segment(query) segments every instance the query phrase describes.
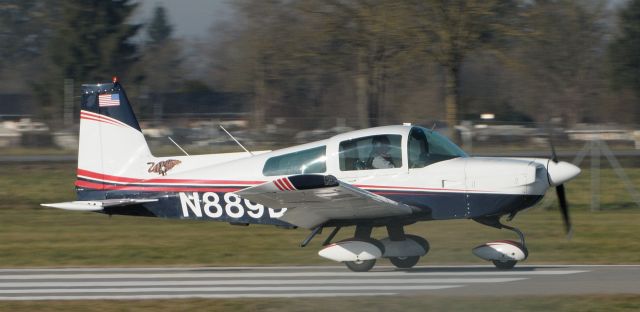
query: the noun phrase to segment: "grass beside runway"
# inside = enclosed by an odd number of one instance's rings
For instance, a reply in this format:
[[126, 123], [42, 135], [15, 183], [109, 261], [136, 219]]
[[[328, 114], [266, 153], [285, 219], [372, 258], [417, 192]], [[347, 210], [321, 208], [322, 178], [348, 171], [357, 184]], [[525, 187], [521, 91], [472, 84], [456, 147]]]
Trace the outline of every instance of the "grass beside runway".
[[495, 311], [577, 311], [581, 312], [596, 311], [640, 311], [640, 297], [628, 295], [592, 295], [590, 296], [543, 296], [492, 298], [465, 297], [453, 299], [445, 297], [421, 296], [393, 296], [350, 298], [327, 298], [317, 299], [311, 298], [289, 299], [224, 299], [206, 300], [202, 299], [180, 300], [153, 300], [133, 301], [129, 300], [107, 301], [65, 301], [1, 302], [0, 311], [159, 311], [275, 311]]
[[[284, 230], [266, 226], [239, 227], [215, 222], [168, 220], [115, 216], [111, 218], [102, 214], [65, 211], [39, 207], [38, 203], [74, 200], [73, 182], [75, 178], [75, 164], [58, 164], [52, 165], [33, 164], [0, 166], [0, 267], [129, 266], [198, 265], [224, 266], [245, 265], [292, 265], [335, 264], [316, 255], [327, 232], [319, 236], [306, 248], [297, 247], [309, 232], [305, 230]], [[524, 212], [511, 223], [526, 232], [530, 256], [526, 263], [617, 264], [640, 263], [640, 242], [636, 239], [640, 222], [640, 209], [632, 203], [622, 184], [611, 170], [603, 170], [601, 183], [606, 189], [602, 194], [603, 210], [599, 212], [587, 212], [590, 199], [588, 170], [566, 186], [574, 223], [573, 240], [565, 240], [558, 211], [539, 208]], [[409, 226], [406, 232], [426, 237], [431, 244], [432, 250], [419, 264], [482, 264], [487, 263], [471, 255], [471, 249], [477, 245], [494, 239], [517, 239], [511, 232], [493, 229], [468, 220], [424, 222]], [[636, 186], [640, 184], [640, 169], [629, 169], [628, 173]], [[351, 236], [353, 229], [345, 229], [338, 238]], [[383, 230], [376, 230], [375, 237], [386, 236]], [[388, 264], [387, 260], [381, 260], [380, 264]]]

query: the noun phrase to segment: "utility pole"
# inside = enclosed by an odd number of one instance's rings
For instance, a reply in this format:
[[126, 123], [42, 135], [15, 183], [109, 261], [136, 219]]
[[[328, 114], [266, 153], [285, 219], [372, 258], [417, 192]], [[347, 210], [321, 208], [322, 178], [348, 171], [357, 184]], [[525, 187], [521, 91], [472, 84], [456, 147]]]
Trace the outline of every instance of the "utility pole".
[[74, 79], [64, 79], [64, 88], [63, 111], [63, 124], [65, 128], [70, 128], [73, 124], [73, 111], [74, 107], [73, 103], [74, 97]]

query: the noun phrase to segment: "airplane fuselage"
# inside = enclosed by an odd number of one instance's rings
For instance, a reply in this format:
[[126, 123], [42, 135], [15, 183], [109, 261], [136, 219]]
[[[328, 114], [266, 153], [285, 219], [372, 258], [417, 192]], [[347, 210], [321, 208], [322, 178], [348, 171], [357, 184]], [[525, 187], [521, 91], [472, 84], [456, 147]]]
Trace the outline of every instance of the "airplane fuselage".
[[[279, 160], [289, 155], [322, 148], [322, 168], [314, 173], [334, 176], [340, 180], [370, 192], [416, 208], [412, 215], [377, 220], [373, 223], [386, 224], [393, 218], [400, 223], [408, 224], [423, 220], [465, 219], [510, 214], [532, 206], [540, 200], [549, 186], [546, 168], [547, 159], [526, 159], [469, 157], [463, 154], [446, 157], [434, 156], [433, 163], [423, 163], [417, 168], [409, 167], [408, 139], [412, 126], [389, 126], [351, 132], [320, 141], [269, 152], [260, 152], [253, 155], [243, 153], [155, 158], [142, 161], [148, 164], [134, 173], [129, 172], [127, 176], [106, 175], [79, 167], [77, 183], [79, 200], [86, 200], [146, 197], [158, 198], [157, 202], [140, 204], [133, 207], [113, 207], [104, 210], [105, 213], [150, 216], [168, 218], [211, 220], [240, 224], [265, 224], [289, 227], [294, 226], [278, 219], [285, 213], [286, 209], [271, 209], [242, 198], [234, 193], [242, 189], [282, 178], [290, 173], [269, 172], [273, 159]], [[344, 143], [379, 134], [398, 135], [397, 168], [349, 170], [344, 170], [344, 151], [341, 147]], [[326, 224], [353, 224], [363, 221], [351, 219], [347, 221], [332, 220]]]

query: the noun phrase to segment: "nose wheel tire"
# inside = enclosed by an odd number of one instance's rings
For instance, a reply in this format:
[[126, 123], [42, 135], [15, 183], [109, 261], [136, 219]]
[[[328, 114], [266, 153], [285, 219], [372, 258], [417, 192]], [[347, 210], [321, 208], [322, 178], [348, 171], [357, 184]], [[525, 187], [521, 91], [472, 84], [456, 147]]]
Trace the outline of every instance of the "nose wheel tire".
[[408, 256], [406, 257], [390, 257], [389, 259], [393, 265], [397, 267], [397, 268], [406, 269], [411, 268], [417, 264], [420, 258], [419, 256]]
[[511, 269], [516, 265], [517, 261], [513, 260], [499, 261], [501, 260], [494, 260], [492, 261], [496, 268], [500, 269], [501, 270], [509, 270]]
[[371, 260], [349, 261], [344, 262], [347, 267], [352, 271], [357, 272], [366, 272], [372, 269], [376, 262], [376, 258]]

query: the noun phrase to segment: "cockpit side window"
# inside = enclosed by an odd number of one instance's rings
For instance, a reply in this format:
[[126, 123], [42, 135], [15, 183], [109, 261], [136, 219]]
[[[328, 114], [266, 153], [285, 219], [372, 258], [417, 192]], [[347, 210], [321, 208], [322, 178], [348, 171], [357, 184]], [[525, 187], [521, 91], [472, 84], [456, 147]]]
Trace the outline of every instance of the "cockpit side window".
[[323, 146], [314, 148], [282, 155], [269, 158], [266, 162], [263, 171], [263, 175], [268, 176], [289, 175], [298, 174], [321, 173], [326, 172], [326, 146]]
[[402, 167], [402, 149], [401, 147], [402, 135], [374, 135], [341, 142], [339, 146], [339, 156], [340, 170], [345, 171], [362, 170], [385, 169], [398, 168]]
[[408, 142], [408, 148], [409, 168], [421, 168], [437, 162], [459, 157], [467, 157], [467, 155], [455, 144], [445, 137], [434, 131], [418, 127], [413, 127], [409, 135]]

